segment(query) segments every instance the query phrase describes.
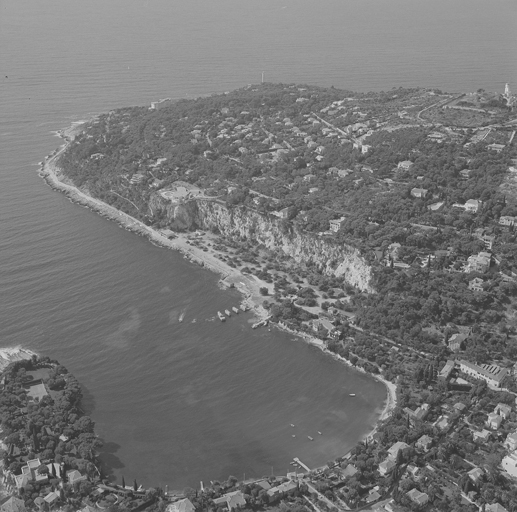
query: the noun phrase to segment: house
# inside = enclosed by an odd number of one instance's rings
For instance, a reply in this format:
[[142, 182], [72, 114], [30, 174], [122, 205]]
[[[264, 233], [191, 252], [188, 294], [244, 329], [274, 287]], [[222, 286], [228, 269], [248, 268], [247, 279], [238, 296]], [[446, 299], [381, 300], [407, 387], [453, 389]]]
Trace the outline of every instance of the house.
[[480, 207], [482, 202], [478, 200], [474, 199], [469, 199], [463, 206], [465, 210], [466, 211], [470, 213], [477, 213]]
[[477, 483], [479, 479], [483, 477], [484, 473], [484, 471], [480, 468], [478, 466], [467, 473], [470, 479], [475, 483]]
[[441, 430], [446, 431], [451, 427], [449, 426], [451, 426], [449, 417], [441, 414], [434, 424], [434, 426], [435, 426]]
[[473, 431], [473, 438], [474, 442], [480, 442], [485, 443], [489, 438], [491, 434], [489, 430], [484, 429], [481, 431]]
[[459, 413], [465, 412], [463, 411], [468, 407], [463, 403], [459, 402], [455, 404], [454, 404], [453, 408]]
[[424, 435], [419, 438], [415, 444], [416, 448], [427, 452], [429, 450], [433, 443], [433, 439], [429, 436], [428, 435]]
[[267, 480], [263, 479], [256, 482], [255, 483], [261, 487], [261, 488], [265, 490], [269, 490], [271, 487], [271, 486]]
[[404, 411], [408, 416], [412, 425], [414, 425], [415, 420], [424, 420], [427, 416], [429, 412], [429, 408], [430, 408], [429, 404], [426, 403], [414, 410], [414, 411], [408, 408], [404, 408]]
[[511, 216], [501, 216], [499, 220], [499, 224], [505, 226], [514, 226], [516, 223], [517, 225], [517, 217]]
[[81, 474], [78, 470], [71, 470], [66, 473], [66, 474], [68, 482], [73, 485], [74, 483], [82, 481], [87, 480], [86, 476]]
[[503, 420], [503, 418], [496, 413], [494, 412], [493, 412], [488, 414], [488, 419], [487, 417], [486, 425], [493, 430], [498, 430]]
[[358, 471], [356, 467], [352, 464], [349, 464], [342, 472], [341, 470], [341, 475], [343, 479], [346, 478], [354, 476]]
[[485, 512], [508, 512], [508, 510], [504, 507], [498, 503], [493, 503], [495, 504], [486, 505], [485, 508]]
[[415, 488], [405, 494], [410, 498], [411, 502], [412, 501], [418, 505], [424, 505], [428, 502], [429, 498], [427, 494], [421, 492], [417, 489]]
[[418, 198], [425, 198], [428, 192], [428, 190], [427, 189], [419, 188], [413, 188], [410, 193], [413, 197]]
[[289, 208], [287, 207], [277, 211], [270, 212], [274, 215], [281, 219], [287, 219], [289, 214]]
[[269, 497], [275, 498], [291, 491], [293, 491], [298, 488], [298, 483], [294, 481], [289, 481], [281, 484], [268, 490], [267, 493]]
[[413, 162], [409, 161], [402, 161], [397, 164], [397, 168], [400, 169], [407, 171], [413, 166]]
[[491, 251], [494, 243], [495, 241], [495, 236], [489, 235], [484, 235], [480, 237], [481, 241], [483, 241], [484, 244], [486, 249], [489, 251]]
[[450, 376], [452, 372], [455, 368], [455, 361], [453, 360], [448, 360], [438, 375], [438, 380], [441, 381], [446, 381]]
[[394, 460], [397, 458], [399, 451], [409, 447], [409, 445], [404, 442], [400, 441], [398, 441], [390, 448], [388, 450], [388, 457]]
[[506, 439], [504, 444], [509, 451], [513, 451], [517, 449], [517, 431], [507, 435]]
[[376, 490], [372, 489], [371, 489], [367, 498], [365, 499], [366, 503], [372, 503], [376, 501], [381, 498], [381, 496]]
[[186, 498], [175, 502], [168, 505], [165, 511], [166, 512], [192, 512], [196, 511], [194, 506], [188, 498]]
[[437, 211], [443, 206], [444, 202], [442, 200], [441, 202], [437, 202], [427, 206], [427, 209], [433, 211]]
[[396, 465], [395, 461], [389, 458], [387, 458], [381, 463], [379, 465], [378, 469], [380, 474], [383, 476], [387, 475], [387, 474], [391, 473], [396, 466]]
[[54, 503], [59, 500], [59, 495], [57, 492], [53, 491], [51, 491], [43, 498], [46, 503], [50, 506]]
[[466, 272], [473, 272], [484, 273], [489, 270], [491, 262], [491, 254], [486, 252], [481, 252], [476, 255], [470, 256], [467, 261]]
[[500, 415], [505, 420], [509, 418], [512, 411], [512, 408], [508, 405], [502, 403], [498, 403], [494, 410], [494, 413], [496, 413]]
[[504, 380], [508, 374], [508, 370], [506, 368], [502, 368], [496, 365], [491, 365], [487, 364], [477, 365], [467, 361], [461, 360], [459, 363], [460, 371], [477, 379], [485, 380], [489, 386], [496, 388], [501, 388]]
[[338, 219], [331, 220], [329, 221], [330, 227], [329, 225], [330, 231], [337, 233], [339, 231], [345, 220], [345, 217], [341, 217]]
[[502, 462], [502, 466], [505, 471], [512, 476], [517, 477], [517, 452], [515, 451], [503, 458]]
[[312, 325], [313, 329], [316, 333], [323, 332], [325, 336], [333, 337], [337, 331], [335, 327], [328, 319], [324, 318], [314, 320]]
[[18, 498], [14, 497], [10, 497], [4, 501], [0, 505], [0, 512], [25, 512], [26, 510], [24, 501]]
[[487, 146], [488, 149], [491, 150], [498, 152], [498, 153], [502, 151], [505, 147], [505, 145], [501, 144], [494, 143]]
[[473, 291], [479, 292], [483, 291], [483, 286], [484, 282], [482, 278], [477, 277], [469, 281], [468, 288]]
[[465, 348], [466, 342], [468, 338], [468, 335], [464, 333], [454, 333], [450, 338], [448, 342], [448, 348], [453, 352], [457, 352]]
[[[226, 494], [219, 498], [214, 499], [214, 504], [226, 506], [230, 512], [233, 509], [237, 507], [246, 507], [246, 502], [244, 498], [244, 494], [240, 491], [235, 491]], [[267, 491], [269, 495], [270, 491]]]

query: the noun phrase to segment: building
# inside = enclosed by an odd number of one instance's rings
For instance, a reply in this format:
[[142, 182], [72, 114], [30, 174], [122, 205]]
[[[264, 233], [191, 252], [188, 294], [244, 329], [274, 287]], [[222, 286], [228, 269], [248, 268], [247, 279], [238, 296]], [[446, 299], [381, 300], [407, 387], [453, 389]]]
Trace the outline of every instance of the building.
[[485, 508], [485, 512], [508, 512], [508, 510], [504, 507], [498, 503], [493, 503], [495, 504], [486, 505]]
[[488, 417], [486, 423], [487, 427], [491, 428], [493, 430], [498, 430], [503, 420], [503, 418], [496, 413], [494, 412], [488, 414]]
[[480, 478], [484, 475], [484, 473], [482, 469], [478, 467], [476, 467], [467, 473], [470, 479], [475, 483], [477, 483]]
[[219, 505], [226, 506], [230, 512], [234, 509], [238, 507], [245, 507], [246, 503], [244, 495], [241, 491], [235, 491], [226, 494], [219, 498], [213, 500], [215, 505]]
[[410, 420], [411, 424], [414, 424], [415, 420], [419, 420], [421, 421], [425, 419], [429, 413], [430, 405], [426, 403], [421, 406], [414, 410], [414, 411], [408, 408], [404, 408], [404, 411], [408, 416]]
[[342, 218], [331, 220], [329, 221], [330, 227], [329, 225], [330, 231], [337, 233], [339, 231], [345, 220], [345, 217], [340, 217]]
[[441, 381], [445, 381], [448, 379], [455, 368], [455, 361], [453, 360], [448, 360], [438, 375], [438, 380]]
[[448, 431], [451, 425], [449, 417], [445, 415], [444, 415], [439, 416], [439, 417], [434, 424], [437, 428], [443, 431]]
[[480, 292], [484, 291], [483, 290], [483, 286], [484, 282], [482, 278], [477, 277], [468, 282], [469, 283], [468, 288], [473, 291]]
[[517, 449], [517, 431], [507, 435], [506, 439], [504, 444], [509, 451], [513, 451]]
[[501, 144], [494, 143], [487, 146], [488, 149], [491, 150], [498, 152], [498, 153], [502, 151], [505, 147], [505, 145]]
[[379, 473], [383, 476], [384, 476], [392, 472], [396, 465], [395, 461], [389, 458], [388, 458], [383, 461], [383, 462], [379, 464], [379, 469], [378, 467]]
[[473, 255], [468, 258], [467, 263], [466, 272], [473, 272], [484, 273], [488, 271], [490, 267], [491, 261], [491, 254], [486, 252], [481, 252], [476, 255]]
[[186, 498], [173, 503], [172, 503], [168, 505], [165, 512], [194, 512], [195, 508], [188, 498]]
[[510, 475], [516, 477], [517, 477], [517, 452], [515, 451], [503, 458], [502, 462], [502, 466], [505, 471]]
[[71, 470], [66, 473], [66, 474], [68, 482], [73, 485], [74, 484], [78, 482], [87, 480], [87, 476], [86, 475], [82, 475], [78, 470]]
[[416, 448], [427, 452], [429, 450], [433, 443], [433, 439], [429, 436], [427, 435], [423, 435], [423, 436], [419, 438], [415, 444]]
[[413, 165], [413, 162], [409, 161], [402, 161], [397, 164], [397, 168], [400, 169], [407, 171], [410, 170]]
[[410, 193], [413, 197], [418, 198], [425, 198], [428, 192], [428, 190], [427, 189], [419, 188], [413, 188]]
[[51, 491], [42, 499], [50, 506], [54, 503], [59, 500], [59, 496], [60, 497], [58, 493], [54, 491]]
[[498, 403], [493, 412], [499, 414], [504, 420], [509, 419], [512, 409], [510, 406], [502, 403]]
[[400, 451], [404, 449], [409, 447], [409, 445], [404, 442], [400, 441], [395, 443], [392, 447], [388, 449], [388, 453], [389, 453], [388, 457], [395, 461], [397, 457], [399, 452]]
[[159, 110], [166, 107], [171, 106], [173, 102], [170, 98], [168, 98], [153, 102], [151, 103], [150, 110]]
[[315, 319], [312, 324], [313, 329], [316, 333], [323, 332], [325, 336], [334, 337], [337, 332], [336, 328], [328, 319], [324, 318]]
[[504, 380], [508, 374], [508, 370], [506, 368], [502, 368], [496, 365], [491, 365], [487, 364], [477, 365], [468, 361], [460, 360], [459, 365], [460, 371], [477, 379], [484, 380], [491, 386], [495, 388], [501, 388]]
[[23, 500], [15, 497], [8, 497], [3, 500], [3, 503], [0, 504], [0, 512], [25, 512], [26, 508]]
[[491, 434], [489, 430], [484, 429], [481, 431], [473, 431], [473, 438], [474, 442], [479, 442], [483, 443], [487, 442]]
[[267, 493], [269, 497], [274, 498], [278, 497], [288, 492], [296, 490], [298, 487], [298, 482], [292, 481], [285, 482], [279, 485], [268, 490]]
[[470, 213], [477, 213], [480, 207], [482, 202], [478, 200], [474, 199], [469, 199], [463, 206], [465, 210], [466, 211]]
[[499, 224], [505, 226], [514, 226], [516, 223], [517, 225], [517, 217], [511, 216], [501, 216], [499, 220]]
[[429, 498], [427, 494], [425, 493], [420, 492], [419, 490], [415, 488], [405, 494], [410, 498], [411, 502], [412, 501], [418, 505], [424, 505], [428, 502]]
[[495, 236], [489, 235], [484, 235], [480, 238], [483, 242], [485, 246], [485, 247], [488, 251], [492, 250], [493, 245], [495, 241]]
[[468, 338], [468, 334], [462, 333], [454, 333], [450, 338], [448, 342], [448, 348], [453, 352], [457, 352], [464, 349]]

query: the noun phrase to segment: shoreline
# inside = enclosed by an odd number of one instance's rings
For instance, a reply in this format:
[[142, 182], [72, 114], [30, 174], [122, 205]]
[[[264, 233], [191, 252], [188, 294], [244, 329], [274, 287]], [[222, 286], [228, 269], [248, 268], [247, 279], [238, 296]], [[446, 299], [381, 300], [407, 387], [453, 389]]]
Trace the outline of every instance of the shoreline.
[[[120, 227], [145, 237], [156, 246], [174, 250], [180, 252], [184, 258], [220, 275], [219, 284], [226, 288], [233, 287], [243, 295], [242, 303], [249, 307], [254, 314], [257, 323], [268, 319], [269, 313], [262, 305], [264, 298], [260, 293], [260, 287], [268, 284], [253, 276], [249, 277], [219, 259], [210, 251], [205, 251], [189, 244], [187, 236], [176, 232], [177, 237], [171, 240], [158, 231], [131, 216], [100, 200], [90, 196], [74, 185], [67, 182], [56, 162], [59, 157], [66, 149], [75, 136], [82, 131], [82, 127], [87, 121], [73, 122], [69, 128], [55, 132], [64, 142], [60, 147], [48, 155], [41, 164], [38, 173], [51, 188], [66, 195], [70, 201], [93, 211], [108, 219], [116, 222]], [[324, 353], [347, 366], [371, 377], [384, 384], [387, 393], [383, 408], [371, 431], [362, 436], [362, 440], [371, 439], [378, 429], [381, 422], [389, 418], [397, 403], [396, 384], [386, 380], [380, 375], [367, 372], [363, 369], [355, 366], [348, 360], [328, 350], [325, 346], [324, 341], [303, 332], [293, 330], [280, 323], [271, 324], [284, 332], [289, 333], [318, 348]], [[350, 451], [337, 457], [345, 458], [349, 455]]]

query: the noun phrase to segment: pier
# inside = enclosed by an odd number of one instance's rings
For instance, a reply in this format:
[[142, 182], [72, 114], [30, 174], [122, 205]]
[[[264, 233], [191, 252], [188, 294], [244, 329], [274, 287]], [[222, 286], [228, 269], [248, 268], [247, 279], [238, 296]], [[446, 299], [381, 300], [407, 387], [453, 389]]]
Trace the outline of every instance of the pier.
[[295, 462], [307, 472], [309, 472], [311, 471], [309, 467], [302, 462], [301, 461], [299, 458], [295, 457], [293, 459], [294, 463]]

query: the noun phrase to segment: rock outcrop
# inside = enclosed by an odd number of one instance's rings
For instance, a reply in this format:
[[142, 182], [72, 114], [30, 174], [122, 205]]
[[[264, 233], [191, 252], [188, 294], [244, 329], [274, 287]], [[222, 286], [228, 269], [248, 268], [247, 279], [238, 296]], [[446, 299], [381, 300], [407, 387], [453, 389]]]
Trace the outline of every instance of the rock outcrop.
[[325, 275], [343, 276], [346, 282], [366, 292], [373, 292], [370, 282], [372, 275], [371, 268], [356, 248], [343, 244], [338, 244], [327, 238], [318, 237], [300, 230], [292, 223], [288, 223], [277, 218], [242, 206], [230, 207], [220, 201], [207, 199], [197, 199], [184, 202], [172, 203], [155, 194], [151, 200], [151, 208], [162, 210], [172, 228], [189, 229], [199, 228], [218, 233], [226, 237], [256, 242], [273, 251], [280, 251], [298, 263], [313, 264]]

